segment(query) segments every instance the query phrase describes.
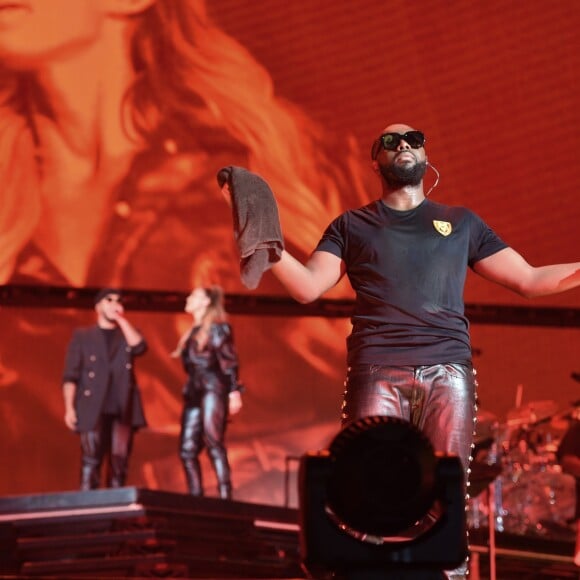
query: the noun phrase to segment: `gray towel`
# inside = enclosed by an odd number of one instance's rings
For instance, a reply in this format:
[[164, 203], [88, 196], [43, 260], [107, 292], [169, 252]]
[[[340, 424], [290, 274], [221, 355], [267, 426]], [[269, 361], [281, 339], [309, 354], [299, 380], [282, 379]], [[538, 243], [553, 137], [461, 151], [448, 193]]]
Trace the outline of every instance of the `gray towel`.
[[258, 285], [264, 272], [268, 270], [274, 263], [280, 260], [284, 246], [277, 205], [272, 191], [267, 183], [258, 175], [240, 167], [232, 166], [221, 168], [216, 177], [220, 188], [227, 182], [231, 193], [234, 231], [234, 237], [237, 243], [240, 255], [240, 267], [242, 283], [249, 289], [255, 289]]

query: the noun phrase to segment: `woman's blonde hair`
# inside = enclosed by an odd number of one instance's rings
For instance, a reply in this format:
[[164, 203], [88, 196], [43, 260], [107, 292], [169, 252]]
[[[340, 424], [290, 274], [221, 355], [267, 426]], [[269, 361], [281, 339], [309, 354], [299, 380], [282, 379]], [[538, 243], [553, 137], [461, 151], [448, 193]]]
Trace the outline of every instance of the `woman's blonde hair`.
[[227, 318], [227, 315], [225, 310], [223, 289], [219, 286], [214, 285], [203, 289], [210, 302], [207, 307], [202, 322], [202, 326], [208, 326], [214, 323], [226, 322]]
[[[343, 210], [345, 195], [355, 204], [366, 198], [359, 162], [359, 151], [353, 138], [343, 134], [339, 148], [341, 161], [331, 160], [328, 154], [332, 145], [323, 129], [306, 116], [300, 109], [275, 95], [271, 76], [242, 45], [211, 22], [206, 12], [204, 0], [157, 0], [136, 18], [131, 47], [131, 58], [136, 77], [125, 96], [122, 116], [125, 127], [133, 129], [147, 141], [152, 139], [162, 127], [191, 135], [203, 135], [203, 130], [212, 127], [222, 128], [248, 150], [248, 168], [264, 176], [277, 195], [285, 237], [299, 250], [308, 255], [330, 218]], [[0, 63], [0, 152], [5, 152], [0, 170], [0, 205], [3, 209], [0, 219], [0, 283], [9, 278], [17, 255], [29, 240], [41, 217], [40, 186], [42, 175], [37, 153], [38, 139], [33, 114], [52, 115], [33, 72], [12, 71]]]
[[181, 132], [185, 126], [193, 133], [201, 124], [224, 128], [238, 143], [246, 147], [249, 155], [248, 168], [262, 175], [276, 192], [285, 234], [298, 249], [309, 255], [331, 217], [343, 211], [346, 197], [355, 205], [368, 201], [360, 163], [360, 154], [354, 138], [342, 133], [340, 147], [331, 147], [326, 131], [294, 105], [276, 96], [271, 76], [243, 45], [214, 25], [207, 15], [204, 0], [157, 0], [143, 15], [133, 39], [133, 63], [138, 76], [126, 99], [131, 103], [132, 123], [143, 136], [154, 133], [159, 125], [168, 122], [166, 111], [171, 111], [171, 121]]

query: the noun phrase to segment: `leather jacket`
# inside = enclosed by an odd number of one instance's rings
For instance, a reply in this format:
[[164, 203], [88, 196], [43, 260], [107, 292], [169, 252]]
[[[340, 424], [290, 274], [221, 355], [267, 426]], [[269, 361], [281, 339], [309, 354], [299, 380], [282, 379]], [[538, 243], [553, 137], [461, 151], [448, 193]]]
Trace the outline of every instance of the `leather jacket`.
[[234, 343], [231, 325], [223, 323], [215, 323], [210, 326], [207, 343], [203, 350], [198, 350], [195, 338], [200, 329], [199, 325], [194, 327], [184, 346], [181, 355], [183, 366], [188, 376], [183, 392], [185, 399], [189, 399], [197, 393], [208, 390], [220, 392], [226, 394], [241, 388], [238, 379], [238, 356]]

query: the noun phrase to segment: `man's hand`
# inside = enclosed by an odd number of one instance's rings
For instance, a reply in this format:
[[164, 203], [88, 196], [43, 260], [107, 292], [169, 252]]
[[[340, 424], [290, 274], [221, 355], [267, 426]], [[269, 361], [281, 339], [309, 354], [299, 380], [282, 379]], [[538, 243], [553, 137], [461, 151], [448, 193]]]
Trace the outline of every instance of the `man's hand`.
[[116, 306], [113, 310], [110, 315], [110, 318], [116, 322], [119, 322], [119, 320], [124, 318], [124, 309], [123, 305], [119, 303]]
[[116, 322], [123, 334], [127, 343], [130, 347], [134, 347], [144, 340], [139, 331], [133, 326], [125, 316], [125, 314], [123, 306], [119, 304], [115, 310], [114, 314], [111, 314], [111, 319]]
[[63, 392], [65, 408], [65, 413], [64, 420], [66, 425], [70, 430], [75, 431], [77, 426], [77, 415], [74, 404], [76, 389], [77, 388], [75, 382], [68, 381], [63, 384]]
[[64, 419], [66, 425], [70, 430], [75, 431], [77, 426], [77, 414], [74, 408], [66, 408]]

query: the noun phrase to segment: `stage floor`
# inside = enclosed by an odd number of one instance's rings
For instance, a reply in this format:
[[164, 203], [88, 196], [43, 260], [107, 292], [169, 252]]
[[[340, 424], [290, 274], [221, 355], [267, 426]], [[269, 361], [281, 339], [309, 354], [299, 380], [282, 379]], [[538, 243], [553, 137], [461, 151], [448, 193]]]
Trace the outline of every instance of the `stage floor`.
[[104, 578], [125, 577], [172, 578], [301, 577], [302, 573], [299, 562], [297, 514], [295, 510], [225, 501], [213, 498], [195, 498], [188, 495], [127, 487], [116, 489], [0, 498], [0, 573], [8, 577]]

